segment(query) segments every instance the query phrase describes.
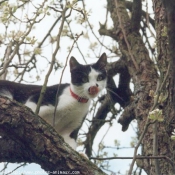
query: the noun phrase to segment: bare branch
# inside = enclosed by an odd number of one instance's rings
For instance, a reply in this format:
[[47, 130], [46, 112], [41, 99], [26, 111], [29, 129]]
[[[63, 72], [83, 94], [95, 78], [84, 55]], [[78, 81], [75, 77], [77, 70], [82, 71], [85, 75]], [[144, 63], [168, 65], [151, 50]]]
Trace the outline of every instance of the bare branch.
[[64, 72], [68, 62], [68, 59], [73, 48], [74, 48], [74, 44], [78, 42], [77, 41], [79, 38], [83, 33], [83, 31], [81, 34], [77, 35], [75, 40], [74, 41], [70, 50], [66, 59], [66, 62], [62, 71], [61, 74], [60, 82], [59, 82], [56, 96], [56, 103], [54, 111], [53, 122], [53, 127], [55, 127], [55, 123], [56, 113], [58, 102], [59, 88], [61, 84]]
[[[52, 56], [52, 58], [51, 62], [50, 67], [46, 76], [44, 82], [43, 86], [41, 90], [39, 99], [37, 105], [36, 109], [35, 114], [38, 114], [39, 112], [42, 101], [43, 98], [45, 93], [48, 80], [53, 68], [54, 62], [55, 64], [56, 55], [60, 47], [60, 39], [63, 28], [65, 22], [67, 7], [63, 10], [62, 15], [62, 20], [59, 30], [56, 40], [57, 41], [55, 50]], [[69, 16], [68, 14], [67, 18]]]

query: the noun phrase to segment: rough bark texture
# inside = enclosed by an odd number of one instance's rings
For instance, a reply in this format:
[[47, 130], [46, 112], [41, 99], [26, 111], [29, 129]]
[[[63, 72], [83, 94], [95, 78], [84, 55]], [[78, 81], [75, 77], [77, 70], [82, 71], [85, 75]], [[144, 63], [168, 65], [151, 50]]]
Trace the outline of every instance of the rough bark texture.
[[[156, 90], [157, 75], [156, 71], [152, 62], [150, 58], [147, 50], [144, 44], [140, 35], [137, 31], [132, 30], [131, 25], [131, 20], [128, 15], [126, 8], [123, 2], [119, 1], [118, 2], [118, 6], [116, 9], [115, 5], [116, 7], [115, 1], [108, 1], [108, 8], [111, 14], [111, 17], [113, 21], [114, 25], [114, 27], [112, 31], [110, 36], [118, 42], [122, 53], [127, 59], [125, 60], [128, 67], [128, 69], [132, 79], [135, 86], [134, 98], [133, 102], [128, 105], [130, 106], [127, 106], [127, 110], [131, 109], [132, 112], [134, 107], [135, 118], [142, 120], [147, 114], [152, 104], [152, 100], [149, 95], [149, 91], [152, 90]], [[121, 121], [125, 121], [125, 116], [127, 121], [128, 117], [123, 115], [119, 121], [123, 126], [123, 131], [125, 127], [128, 128]], [[103, 29], [98, 30], [102, 35], [106, 35], [107, 31]], [[122, 26], [124, 30], [124, 34], [121, 28]], [[120, 18], [119, 20], [119, 16], [120, 14]], [[127, 37], [127, 39], [124, 38]], [[129, 49], [128, 47], [129, 44]], [[134, 62], [133, 60], [134, 57]]]
[[[127, 106], [124, 106], [124, 111], [118, 122], [122, 125], [122, 130], [126, 131], [131, 121], [132, 121], [135, 117], [138, 123], [139, 134], [141, 134], [145, 126], [149, 111], [156, 108], [163, 109], [164, 122], [160, 123], [159, 121], [149, 125], [148, 129], [142, 141], [142, 154], [145, 156], [150, 156], [167, 155], [169, 162], [164, 159], [154, 160], [147, 159], [138, 161], [138, 165], [145, 170], [147, 174], [151, 175], [158, 174], [156, 175], [165, 174], [175, 174], [174, 163], [175, 158], [174, 155], [175, 144], [170, 138], [172, 130], [175, 128], [174, 120], [175, 108], [175, 100], [174, 96], [175, 82], [175, 16], [175, 4], [174, 0], [166, 1], [153, 0], [155, 15], [155, 22], [150, 22], [154, 28], [155, 23], [156, 24], [157, 40], [157, 49], [158, 55], [157, 59], [158, 69], [160, 75], [158, 76], [155, 64], [150, 59], [148, 51], [143, 42], [143, 38], [139, 34], [141, 16], [141, 13], [143, 18], [146, 18], [144, 14], [141, 10], [141, 0], [134, 0], [133, 3], [122, 1], [124, 0], [115, 0], [113, 1], [107, 0], [108, 8], [110, 12], [114, 27], [112, 30], [107, 30], [102, 24], [99, 31], [101, 35], [106, 35], [111, 37], [119, 43], [119, 48], [125, 59], [125, 63], [128, 69], [134, 85], [134, 89], [133, 98]], [[164, 100], [155, 102], [155, 98], [149, 95], [151, 91], [155, 92], [159, 88], [157, 95], [163, 96]], [[132, 17], [129, 18], [127, 10], [128, 8], [132, 13]]]
[[[163, 87], [161, 92], [166, 99], [165, 100], [161, 105], [163, 109], [164, 119], [164, 123], [158, 127], [158, 146], [159, 154], [163, 154], [169, 157], [172, 162], [174, 163], [175, 159], [174, 152], [175, 147], [175, 143], [170, 139], [171, 133], [175, 127], [174, 120], [175, 113], [174, 86], [175, 78], [174, 74], [175, 70], [175, 18], [175, 3], [173, 0], [167, 1], [161, 1], [153, 0], [155, 16], [156, 29], [157, 33], [157, 42], [158, 60], [158, 64], [160, 71], [160, 81], [166, 80], [165, 81], [165, 83]], [[166, 162], [161, 160], [160, 162], [159, 160], [160, 173], [163, 174], [175, 174], [174, 164], [173, 168]]]
[[94, 175], [98, 174], [100, 175], [105, 174], [93, 164], [88, 160], [70, 148], [56, 132], [43, 120], [39, 117], [35, 116], [31, 110], [26, 107], [22, 106], [16, 102], [15, 102], [3, 97], [0, 97], [0, 131], [1, 135], [0, 142], [0, 161], [3, 162], [5, 161], [14, 163], [15, 162], [19, 163], [22, 162], [33, 162], [39, 164], [46, 171], [50, 172], [51, 175], [53, 172], [64, 171], [79, 171], [83, 175]]
[[[110, 10], [111, 17], [113, 21], [114, 28], [109, 31], [103, 26], [99, 31], [101, 35], [107, 35], [111, 37], [119, 43], [119, 47], [122, 54], [125, 58], [126, 64], [134, 84], [134, 92], [132, 101], [125, 107], [122, 115], [119, 120], [119, 122], [122, 126], [122, 130], [126, 131], [131, 120], [135, 118], [137, 119], [139, 132], [141, 134], [145, 126], [147, 120], [148, 114], [152, 107], [154, 103], [154, 99], [149, 95], [151, 90], [152, 91], [156, 92], [158, 75], [154, 64], [151, 60], [147, 49], [144, 43], [142, 38], [139, 33], [140, 23], [138, 20], [133, 23], [134, 19], [141, 19], [139, 15], [141, 14], [141, 9], [136, 9], [139, 11], [132, 13], [132, 18], [129, 18], [126, 5], [127, 5], [123, 0], [117, 0], [113, 1], [107, 0], [108, 8], [109, 12]], [[148, 156], [153, 155], [153, 125], [150, 125], [146, 133], [142, 142], [143, 147], [142, 152], [143, 156]], [[154, 160], [144, 160], [138, 165], [141, 167], [149, 174], [155, 174], [155, 164]], [[141, 8], [141, 1], [133, 1], [133, 9], [135, 12], [136, 7]]]

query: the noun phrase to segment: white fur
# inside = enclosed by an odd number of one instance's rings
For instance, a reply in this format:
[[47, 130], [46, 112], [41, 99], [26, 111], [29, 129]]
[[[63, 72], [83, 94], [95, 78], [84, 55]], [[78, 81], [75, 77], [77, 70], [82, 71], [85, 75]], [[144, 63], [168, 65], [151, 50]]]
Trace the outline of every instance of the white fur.
[[91, 72], [89, 74], [89, 80], [86, 84], [85, 82], [82, 86], [75, 86], [71, 84], [71, 88], [73, 91], [74, 92], [80, 96], [85, 98], [89, 98], [92, 99], [98, 96], [100, 94], [98, 93], [94, 96], [89, 95], [88, 89], [93, 86], [97, 86], [98, 85], [99, 92], [105, 88], [106, 86], [106, 80], [98, 81], [97, 82], [97, 78], [100, 73], [100, 72], [97, 71], [91, 67]]
[[[83, 119], [88, 112], [88, 111], [90, 104], [90, 100], [86, 103], [82, 103], [78, 102], [75, 98], [71, 96], [70, 92], [70, 88], [71, 86], [72, 91], [81, 97], [87, 98], [91, 98], [89, 99], [95, 98], [98, 94], [94, 95], [93, 97], [89, 95], [88, 89], [92, 86], [96, 86], [98, 84], [99, 93], [102, 89], [104, 89], [106, 85], [106, 81], [105, 80], [101, 81], [97, 81], [97, 78], [99, 74], [99, 72], [98, 72], [92, 68], [91, 67], [91, 71], [89, 74], [89, 82], [86, 83], [81, 86], [76, 86], [72, 84], [64, 90], [61, 96], [59, 96], [59, 102], [56, 111], [55, 124], [55, 128], [56, 130], [72, 148], [76, 149], [76, 144], [75, 140], [70, 137], [71, 132], [76, 129], [82, 124]], [[47, 106], [41, 106], [40, 109], [39, 116], [40, 116], [44, 119], [50, 124], [52, 125], [53, 123], [53, 119], [55, 106], [49, 105]], [[36, 106], [37, 105], [29, 100], [28, 100], [25, 105], [32, 109], [35, 112]]]
[[7, 97], [8, 98], [13, 99], [13, 97], [11, 93], [7, 90], [3, 89], [0, 90], [0, 95], [3, 96]]
[[[76, 149], [76, 143], [74, 139], [70, 138], [70, 133], [71, 135], [72, 131], [79, 127], [81, 124], [83, 119], [87, 113], [89, 108], [90, 102], [89, 100], [87, 103], [79, 103], [76, 99], [71, 96], [69, 87], [67, 87], [63, 92], [61, 96], [59, 97], [59, 101], [56, 112], [55, 124], [55, 128], [57, 132], [61, 135], [68, 144], [75, 149]], [[51, 105], [47, 105], [49, 106], [41, 106], [40, 109], [39, 116], [40, 116], [44, 119], [50, 124], [52, 125], [53, 124], [53, 120], [54, 112], [55, 107]], [[36, 108], [36, 104], [35, 103], [28, 100], [25, 105], [32, 109], [34, 112]]]

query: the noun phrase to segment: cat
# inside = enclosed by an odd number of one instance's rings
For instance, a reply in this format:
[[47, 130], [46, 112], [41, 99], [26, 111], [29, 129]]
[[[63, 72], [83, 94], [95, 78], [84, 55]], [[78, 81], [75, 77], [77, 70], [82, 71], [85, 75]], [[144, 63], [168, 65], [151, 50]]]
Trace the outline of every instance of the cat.
[[[59, 85], [58, 98], [58, 104], [56, 109], [55, 122], [55, 130], [64, 138], [65, 142], [69, 144], [75, 150], [77, 146], [76, 141], [78, 133], [79, 128], [80, 128], [89, 108], [91, 99], [97, 97], [101, 90], [102, 90], [106, 87], [107, 77], [106, 67], [107, 63], [107, 57], [105, 53], [103, 53], [96, 63], [87, 65], [82, 65], [72, 56], [69, 61], [70, 67], [71, 80], [70, 84], [64, 84], [49, 86], [47, 88], [40, 108], [39, 115], [50, 124], [52, 124], [56, 101], [56, 96]], [[32, 109], [35, 112], [40, 93], [42, 86], [36, 85], [21, 84], [19, 83], [4, 80], [0, 80], [0, 95], [5, 96], [9, 98], [17, 101]]]

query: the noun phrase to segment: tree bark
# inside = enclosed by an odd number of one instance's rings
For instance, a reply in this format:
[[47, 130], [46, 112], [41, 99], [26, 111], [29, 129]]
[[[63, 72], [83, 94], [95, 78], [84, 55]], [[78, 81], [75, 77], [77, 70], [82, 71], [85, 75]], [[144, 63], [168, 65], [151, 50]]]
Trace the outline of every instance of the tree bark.
[[[99, 30], [101, 35], [108, 35], [118, 42], [120, 50], [127, 59], [125, 60], [134, 85], [133, 101], [130, 101], [129, 105], [125, 107], [122, 115], [119, 120], [122, 125], [124, 131], [127, 129], [129, 124], [132, 119], [136, 118], [138, 123], [139, 134], [141, 134], [148, 120], [148, 113], [152, 110], [157, 108], [158, 109], [163, 110], [164, 121], [162, 123], [155, 121], [149, 125], [142, 141], [142, 156], [155, 156], [166, 155], [170, 162], [164, 159], [154, 160], [137, 160], [138, 166], [145, 170], [147, 174], [155, 175], [166, 174], [175, 174], [174, 162], [175, 158], [174, 154], [175, 144], [170, 138], [171, 137], [171, 133], [175, 127], [174, 121], [175, 111], [175, 97], [174, 93], [175, 85], [175, 35], [175, 2], [172, 0], [168, 1], [164, 0], [161, 1], [157, 0], [153, 0], [155, 16], [155, 24], [157, 35], [157, 50], [158, 54], [157, 61], [159, 76], [155, 67], [155, 63], [151, 61], [149, 54], [138, 31], [140, 24], [137, 20], [133, 23], [133, 19], [141, 19], [139, 15], [140, 13], [140, 8], [137, 13], [132, 11], [133, 17], [129, 18], [126, 5], [128, 4], [121, 0], [115, 0], [113, 1], [107, 0], [108, 8], [111, 14], [114, 26], [114, 27], [111, 31], [106, 30], [104, 26]], [[150, 91], [156, 92], [156, 96], [163, 97], [163, 101], [161, 98], [156, 102], [154, 97], [150, 96]], [[132, 10], [136, 7], [140, 7], [140, 1], [135, 0], [133, 1]]]
[[[126, 58], [125, 61], [130, 75], [134, 85], [134, 90], [133, 97], [129, 104], [125, 107], [122, 115], [119, 120], [119, 122], [122, 126], [122, 130], [126, 131], [128, 127], [130, 122], [135, 118], [137, 120], [138, 124], [139, 135], [141, 135], [145, 127], [148, 117], [149, 112], [153, 109], [154, 102], [154, 98], [150, 94], [151, 91], [156, 92], [158, 75], [154, 63], [151, 59], [149, 55], [148, 51], [139, 32], [140, 26], [140, 21], [137, 21], [142, 18], [138, 15], [141, 15], [141, 8], [140, 1], [138, 0], [133, 1], [133, 11], [137, 7], [139, 7], [138, 12], [131, 11], [133, 15], [131, 19], [128, 14], [126, 5], [125, 1], [121, 0], [115, 0], [113, 1], [107, 0], [107, 7], [110, 12], [113, 23], [113, 29], [109, 31], [103, 26], [99, 31], [101, 35], [107, 35], [116, 40], [119, 45], [119, 48], [122, 54]], [[153, 125], [149, 125], [148, 129], [144, 136], [144, 138], [141, 143], [143, 144], [142, 151], [142, 155], [147, 156], [154, 155], [153, 146], [153, 129]], [[143, 160], [141, 164], [137, 165], [142, 168], [149, 174], [155, 174], [155, 166], [154, 161], [148, 160]], [[133, 19], [138, 19], [134, 24]]]
[[31, 162], [39, 164], [43, 169], [51, 174], [54, 172], [58, 174], [58, 171], [78, 171], [82, 175], [94, 175], [98, 174], [101, 175], [106, 173], [103, 172], [88, 160], [84, 157], [80, 155], [66, 144], [62, 138], [62, 137], [57, 134], [56, 131], [41, 118], [39, 116], [35, 116], [33, 112], [29, 108], [25, 107], [14, 101], [8, 99], [4, 97], [0, 97], [0, 136], [1, 134], [0, 143], [0, 161], [3, 162], [5, 161], [14, 163], [27, 162], [31, 163]]
[[[164, 86], [162, 86], [161, 93], [165, 100], [159, 105], [163, 109], [164, 121], [163, 123], [158, 125], [157, 130], [158, 153], [159, 154], [163, 154], [167, 156], [174, 164], [175, 158], [174, 154], [175, 144], [171, 139], [171, 134], [175, 127], [174, 121], [175, 111], [175, 101], [174, 94], [175, 84], [174, 86], [175, 78], [175, 22], [175, 3], [173, 0], [167, 1], [162, 0], [162, 1], [153, 0], [155, 16], [155, 20], [157, 37], [157, 60], [160, 73], [160, 82], [164, 82]], [[175, 168], [171, 166], [166, 161], [160, 160], [159, 165], [161, 174], [175, 174]]]

